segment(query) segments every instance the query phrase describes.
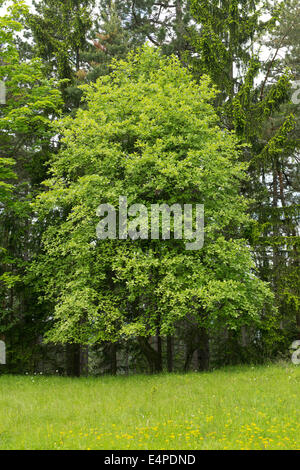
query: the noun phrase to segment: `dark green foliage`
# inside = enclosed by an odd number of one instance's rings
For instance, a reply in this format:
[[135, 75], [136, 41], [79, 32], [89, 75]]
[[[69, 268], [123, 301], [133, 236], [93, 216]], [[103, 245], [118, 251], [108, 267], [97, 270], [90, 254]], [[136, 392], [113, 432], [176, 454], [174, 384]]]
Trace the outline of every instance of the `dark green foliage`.
[[[283, 3], [273, 6], [256, 1], [227, 1], [191, 0], [191, 10], [198, 24], [198, 31], [192, 31], [191, 38], [193, 53], [190, 60], [196, 77], [207, 72], [221, 91], [216, 104], [217, 108], [224, 127], [235, 130], [241, 141], [250, 145], [244, 149], [244, 159], [250, 163], [248, 172], [250, 177], [249, 182], [244, 187], [244, 193], [254, 200], [250, 210], [257, 223], [248, 234], [249, 240], [255, 249], [257, 262], [263, 279], [271, 282], [279, 309], [277, 336], [279, 343], [284, 333], [283, 322], [292, 323], [299, 325], [299, 241], [297, 227], [299, 215], [298, 185], [297, 181], [298, 169], [299, 135], [297, 119], [297, 109], [288, 103], [291, 96], [291, 85], [295, 72], [286, 66], [294, 64], [290, 56], [298, 50], [292, 44], [297, 32], [297, 22], [291, 22], [290, 4], [285, 9]], [[269, 58], [263, 59], [262, 51], [257, 49], [260, 42], [269, 48]], [[284, 45], [290, 49], [285, 61], [279, 60], [278, 55]], [[268, 19], [262, 20], [262, 13], [269, 13]], [[292, 16], [297, 17], [297, 1]], [[267, 43], [265, 37], [271, 38]]]
[[34, 42], [33, 53], [37, 56], [43, 59], [47, 68], [48, 76], [54, 76], [61, 81], [61, 87], [65, 104], [65, 110], [68, 111], [79, 106], [81, 94], [77, 86], [77, 79], [76, 74], [83, 68], [85, 63], [82, 56], [83, 53], [88, 50], [89, 45], [88, 40], [90, 31], [92, 27], [92, 9], [94, 5], [94, 0], [42, 0], [44, 1], [33, 2], [35, 9], [35, 13], [26, 14], [27, 24], [32, 34]]
[[[14, 0], [8, 17], [2, 15], [0, 37], [0, 80], [6, 81], [7, 103], [0, 105], [0, 334], [7, 341], [9, 362], [6, 370], [13, 372], [41, 370], [78, 373], [87, 368], [86, 350], [77, 344], [92, 333], [82, 320], [95, 303], [103, 289], [109, 293], [104, 301], [108, 317], [97, 325], [100, 342], [90, 348], [90, 372], [124, 373], [166, 367], [170, 370], [207, 368], [210, 348], [210, 366], [240, 362], [260, 362], [287, 349], [291, 341], [300, 334], [299, 149], [300, 122], [299, 1], [262, 3], [256, 0], [178, 0], [161, 2], [154, 0], [38, 0], [30, 10], [20, 1]], [[70, 208], [81, 208], [86, 216], [91, 209], [89, 192], [99, 169], [91, 154], [104, 130], [97, 124], [97, 136], [92, 135], [93, 123], [99, 109], [120, 121], [107, 145], [110, 149], [105, 174], [111, 184], [104, 196], [113, 198], [113, 189], [124, 188], [148, 204], [159, 194], [160, 202], [173, 201], [176, 185], [172, 179], [178, 168], [177, 151], [183, 157], [185, 151], [179, 138], [184, 136], [189, 120], [184, 107], [182, 128], [173, 127], [162, 138], [167, 148], [154, 149], [143, 167], [131, 120], [138, 116], [142, 130], [144, 123], [137, 105], [148, 90], [136, 88], [135, 78], [148, 76], [153, 66], [152, 59], [144, 62], [142, 72], [137, 62], [132, 65], [128, 82], [129, 90], [120, 95], [121, 109], [118, 103], [94, 109], [90, 116], [80, 85], [100, 80], [109, 90], [115, 87], [114, 59], [121, 60], [146, 42], [168, 55], [174, 53], [184, 67], [188, 65], [200, 85], [207, 74], [220, 92], [212, 95], [215, 113], [226, 136], [233, 130], [242, 145], [238, 161], [248, 173], [248, 179], [241, 178], [240, 195], [250, 198], [249, 212], [253, 220], [224, 230], [223, 237], [246, 238], [252, 247], [260, 279], [269, 282], [275, 297], [277, 310], [262, 310], [254, 326], [251, 305], [245, 297], [239, 323], [234, 318], [236, 296], [239, 289], [227, 283], [235, 268], [219, 272], [224, 291], [216, 290], [215, 295], [232, 296], [227, 310], [221, 302], [210, 304], [212, 319], [222, 318], [218, 329], [205, 321], [198, 297], [198, 315], [194, 315], [194, 300], [186, 301], [192, 294], [181, 279], [195, 274], [194, 284], [206, 284], [208, 274], [199, 268], [196, 275], [179, 248], [170, 244], [170, 257], [155, 246], [150, 257], [146, 243], [140, 245], [141, 257], [133, 262], [131, 247], [108, 246], [106, 251], [84, 257], [86, 246], [80, 237], [90, 235], [90, 227], [80, 226], [80, 219], [70, 219]], [[63, 210], [49, 210], [38, 222], [30, 202], [47, 189], [41, 183], [49, 176], [49, 159], [58, 175], [72, 185], [64, 189]], [[77, 151], [63, 151], [62, 135], [73, 121], [65, 120], [65, 127], [51, 127], [61, 112], [74, 118], [82, 135]], [[54, 339], [60, 339], [60, 329], [53, 322], [53, 311], [71, 316], [68, 339], [76, 343], [65, 346], [44, 345], [43, 340], [50, 328]], [[44, 241], [43, 250], [54, 249], [38, 279], [31, 274], [32, 259], [41, 254], [41, 237]], [[172, 70], [163, 91], [150, 80], [157, 109], [149, 107], [153, 120], [158, 119], [159, 95], [172, 87]], [[129, 181], [123, 164], [112, 151], [117, 145], [127, 155], [134, 155]], [[165, 294], [172, 284], [179, 293], [174, 304], [162, 304], [157, 292]], [[185, 202], [191, 195], [185, 184], [196, 173], [194, 167], [184, 174], [180, 196]], [[219, 246], [209, 255], [218, 259], [229, 247]], [[56, 189], [45, 194], [52, 202], [61, 203]], [[46, 288], [52, 291], [40, 302], [36, 290]], [[150, 174], [156, 186], [140, 192]], [[146, 134], [153, 130], [146, 106], [142, 113], [149, 121], [145, 127]], [[57, 300], [63, 290], [66, 294], [59, 312]], [[168, 286], [164, 269], [175, 275]], [[121, 307], [127, 321], [116, 322]], [[190, 75], [180, 93], [192, 86]], [[170, 100], [168, 122], [173, 123], [172, 104]], [[126, 334], [120, 337], [114, 333], [122, 326]], [[223, 168], [219, 178], [226, 179], [227, 168]], [[140, 330], [147, 327], [146, 344]], [[75, 250], [83, 246], [83, 259]], [[77, 280], [73, 270], [77, 263], [79, 271]], [[179, 99], [175, 86], [172, 101]], [[79, 265], [90, 274], [82, 276]], [[212, 297], [212, 291], [207, 291], [207, 303]], [[87, 114], [76, 114], [80, 106]], [[176, 77], [179, 88], [183, 74]], [[100, 275], [96, 283], [88, 278]], [[90, 284], [92, 291], [82, 292]], [[145, 322], [146, 312], [152, 320]], [[194, 99], [194, 110], [200, 104]], [[88, 118], [86, 124], [77, 122]]]

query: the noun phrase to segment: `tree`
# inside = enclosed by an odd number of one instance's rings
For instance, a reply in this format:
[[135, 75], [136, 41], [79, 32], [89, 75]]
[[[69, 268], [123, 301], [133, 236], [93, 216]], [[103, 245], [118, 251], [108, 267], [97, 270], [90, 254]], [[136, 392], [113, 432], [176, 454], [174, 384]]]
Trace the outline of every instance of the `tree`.
[[[291, 95], [291, 71], [283, 67], [278, 74], [278, 54], [283, 43], [280, 37], [274, 48], [269, 48], [270, 56], [263, 60], [259, 46], [266, 43], [266, 37], [274, 35], [282, 16], [283, 3], [272, 6], [256, 1], [243, 1], [191, 0], [191, 10], [198, 24], [191, 34], [193, 53], [190, 60], [193, 66], [194, 73], [198, 78], [203, 74], [208, 74], [221, 92], [215, 102], [224, 127], [229, 130], [234, 129], [241, 141], [248, 144], [243, 153], [243, 160], [250, 162], [248, 172], [250, 179], [242, 188], [244, 194], [253, 199], [250, 210], [257, 223], [247, 235], [251, 244], [255, 248], [256, 258], [262, 278], [271, 282], [282, 317], [286, 315], [286, 305], [282, 305], [280, 300], [286, 291], [286, 283], [281, 281], [287, 273], [281, 270], [283, 259], [278, 252], [282, 251], [284, 257], [288, 257], [287, 266], [288, 271], [293, 263], [290, 256], [293, 252], [297, 237], [292, 234], [294, 223], [291, 218], [292, 207], [280, 207], [280, 191], [283, 196], [283, 183], [284, 174], [289, 166], [295, 168], [295, 160], [291, 161], [291, 156], [299, 144], [295, 138], [295, 130], [296, 122], [293, 110], [285, 106]], [[269, 19], [262, 19], [268, 13]], [[278, 328], [282, 328], [282, 324], [278, 323]]]
[[[43, 254], [37, 258], [32, 267], [41, 296], [55, 305], [55, 326], [47, 336], [48, 341], [92, 344], [101, 341], [113, 342], [136, 336], [152, 370], [161, 370], [161, 359], [149, 342], [150, 336], [169, 336], [182, 319], [197, 325], [199, 332], [217, 331], [226, 325], [229, 330], [240, 331], [243, 325], [255, 325], [259, 328], [268, 329], [268, 303], [272, 296], [267, 286], [256, 277], [250, 251], [241, 236], [243, 225], [250, 223], [245, 213], [247, 202], [239, 193], [240, 182], [245, 178], [246, 164], [240, 162], [236, 138], [232, 133], [220, 129], [216, 115], [210, 103], [216, 93], [206, 76], [198, 86], [176, 57], [166, 58], [149, 46], [135, 54], [131, 53], [126, 61], [115, 62], [113, 74], [100, 78], [94, 86], [85, 86], [86, 109], [79, 109], [74, 118], [68, 116], [59, 123], [58, 130], [63, 136], [63, 146], [58, 155], [54, 155], [51, 166], [52, 178], [46, 182], [48, 190], [39, 196], [36, 203], [39, 218], [48, 222], [43, 238]], [[141, 203], [150, 210], [151, 204], [205, 204], [205, 246], [200, 250], [185, 250], [185, 239], [155, 240], [143, 237], [136, 240], [97, 239], [95, 230], [99, 220], [95, 211], [100, 203], [110, 203], [117, 208], [122, 195], [127, 196], [128, 204]]]
[[127, 14], [126, 5], [124, 10], [124, 2], [105, 1], [101, 2], [98, 14], [94, 25], [95, 35], [93, 42], [88, 51], [84, 54], [84, 58], [88, 64], [87, 71], [79, 71], [79, 77], [86, 78], [90, 81], [94, 81], [100, 76], [109, 73], [111, 60], [125, 58], [128, 52], [144, 42], [144, 40], [139, 41], [135, 36], [134, 31], [130, 31], [126, 28], [125, 19]]
[[188, 28], [191, 24], [191, 17], [189, 5], [190, 2], [186, 0], [176, 0], [171, 2], [167, 1], [145, 0], [131, 0], [126, 2], [130, 8], [132, 29], [139, 31], [154, 45], [161, 48], [164, 53], [168, 55], [173, 54], [183, 60], [184, 52], [190, 49], [190, 45], [187, 38]]
[[94, 5], [94, 0], [44, 0], [38, 2], [32, 1], [35, 8], [35, 13], [26, 13], [27, 24], [30, 29], [30, 33], [33, 37], [34, 43], [33, 53], [44, 60], [50, 77], [55, 77], [61, 81], [61, 89], [65, 105], [66, 112], [78, 107], [81, 97], [81, 93], [77, 86], [78, 72], [84, 68], [85, 62], [83, 58], [83, 53], [88, 51], [89, 45], [88, 39], [90, 31], [92, 27], [92, 9]]
[[5, 80], [6, 90], [6, 103], [0, 107], [1, 179], [8, 180], [0, 183], [0, 244], [1, 248], [0, 289], [1, 318], [0, 327], [1, 334], [5, 335], [8, 346], [9, 366], [11, 371], [33, 366], [34, 359], [39, 348], [38, 342], [39, 336], [47, 329], [46, 310], [42, 314], [38, 311], [36, 297], [31, 285], [25, 283], [25, 271], [33, 253], [39, 244], [40, 226], [34, 223], [30, 202], [37, 193], [40, 181], [46, 177], [45, 163], [49, 155], [51, 146], [50, 141], [53, 136], [51, 129], [51, 119], [58, 114], [62, 103], [55, 81], [46, 79], [41, 61], [36, 59], [30, 61], [24, 60], [18, 54], [16, 36], [24, 27], [20, 20], [27, 10], [23, 2], [15, 1], [8, 9], [7, 13], [0, 18], [0, 38], [2, 63], [0, 67], [0, 80]]
[[[290, 0], [284, 3], [279, 20], [266, 43], [268, 47], [273, 49], [272, 62], [273, 66], [269, 73], [275, 81], [287, 67], [292, 73], [293, 87], [290, 94], [290, 98], [272, 118], [266, 131], [270, 133], [270, 128], [277, 129], [282, 125], [285, 116], [292, 114], [294, 118], [294, 126], [289, 133], [289, 144], [282, 152], [275, 155], [276, 161], [272, 187], [274, 196], [269, 208], [269, 218], [266, 222], [267, 228], [273, 225], [276, 247], [273, 265], [268, 274], [273, 278], [273, 282], [282, 314], [284, 328], [287, 332], [290, 342], [295, 336], [295, 325], [300, 336], [300, 283], [299, 222], [299, 182], [300, 116], [299, 107], [300, 85], [299, 37], [300, 31], [299, 21], [300, 7], [298, 1]], [[261, 241], [267, 245], [267, 239]]]
[[[26, 48], [21, 44], [22, 51], [27, 56], [27, 48], [31, 49], [33, 54], [43, 57], [50, 76], [55, 76], [62, 80], [61, 89], [65, 104], [64, 112], [70, 112], [80, 106], [81, 92], [78, 86], [82, 83], [96, 80], [100, 76], [110, 72], [110, 63], [113, 58], [124, 58], [130, 49], [134, 49], [148, 40], [158, 44], [162, 44], [164, 51], [169, 54], [174, 52], [180, 57], [188, 44], [184, 35], [186, 26], [190, 20], [189, 12], [186, 1], [176, 0], [175, 4], [166, 2], [159, 5], [154, 2], [136, 1], [102, 0], [95, 5], [92, 0], [83, 2], [73, 1], [64, 2], [56, 0], [49, 0], [35, 3], [35, 12], [27, 15], [27, 23], [30, 29], [28, 33], [30, 40]], [[74, 352], [79, 358], [79, 352]], [[31, 45], [33, 37], [33, 48]]]
[[162, 2], [138, 0], [129, 0], [125, 2], [118, 0], [101, 0], [97, 5], [93, 30], [95, 35], [92, 47], [83, 56], [89, 64], [86, 71], [80, 71], [79, 76], [94, 81], [99, 76], [110, 72], [110, 60], [125, 58], [128, 52], [137, 48], [148, 42], [160, 47], [167, 56], [173, 53], [182, 58], [186, 49], [190, 47], [187, 38], [187, 27], [191, 20], [187, 0], [177, 0], [173, 2]]

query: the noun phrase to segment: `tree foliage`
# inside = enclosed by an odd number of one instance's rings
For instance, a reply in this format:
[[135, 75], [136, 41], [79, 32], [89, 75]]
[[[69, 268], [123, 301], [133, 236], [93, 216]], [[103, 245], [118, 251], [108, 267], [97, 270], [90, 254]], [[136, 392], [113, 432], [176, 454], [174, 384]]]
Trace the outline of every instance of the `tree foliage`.
[[37, 338], [41, 335], [43, 318], [37, 308], [35, 295], [32, 288], [25, 284], [24, 277], [26, 268], [38, 246], [39, 232], [34, 224], [30, 203], [31, 199], [36, 196], [40, 181], [45, 178], [46, 172], [45, 162], [52, 150], [49, 145], [53, 132], [51, 128], [51, 119], [58, 113], [62, 103], [56, 83], [45, 78], [43, 66], [40, 59], [24, 60], [19, 56], [16, 38], [17, 34], [23, 29], [22, 18], [27, 9], [23, 2], [15, 1], [1, 18], [0, 38], [2, 57], [2, 63], [0, 67], [0, 80], [5, 80], [6, 92], [6, 104], [0, 106], [0, 116], [1, 167], [0, 200], [0, 240], [1, 252], [0, 289], [1, 317], [0, 332], [6, 336], [9, 353], [14, 348], [14, 359], [10, 360], [10, 365], [26, 361], [26, 355], [34, 354]]
[[[249, 248], [241, 236], [241, 226], [249, 222], [245, 212], [248, 203], [239, 194], [240, 181], [245, 178], [246, 164], [240, 162], [235, 135], [220, 129], [211, 102], [216, 93], [206, 76], [198, 86], [175, 57], [167, 59], [151, 48], [144, 48], [138, 53], [129, 55], [128, 60], [115, 62], [113, 76], [100, 78], [94, 86], [85, 86], [86, 109], [80, 109], [74, 118], [65, 118], [59, 124], [64, 146], [51, 163], [52, 178], [45, 183], [49, 190], [39, 196], [37, 206], [39, 217], [48, 221], [43, 240], [44, 254], [33, 264], [38, 284], [45, 297], [55, 303], [55, 326], [47, 337], [53, 341], [90, 343], [136, 336], [169, 335], [181, 319], [195, 319], [198, 326], [215, 331], [225, 326], [235, 331], [247, 324], [263, 327], [262, 317], [268, 318], [266, 304], [272, 297], [266, 285], [257, 278]], [[109, 203], [117, 207], [120, 195], [127, 195], [128, 204], [141, 203], [150, 209], [151, 203], [205, 204], [205, 243], [202, 250], [185, 251], [184, 240], [97, 240], [95, 230], [97, 223], [96, 209], [100, 203]]]

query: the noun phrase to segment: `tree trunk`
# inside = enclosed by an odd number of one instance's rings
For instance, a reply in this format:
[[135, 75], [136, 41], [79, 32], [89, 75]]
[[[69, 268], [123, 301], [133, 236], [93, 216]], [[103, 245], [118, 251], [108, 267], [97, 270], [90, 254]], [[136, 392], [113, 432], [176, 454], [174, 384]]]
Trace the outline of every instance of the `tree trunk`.
[[196, 349], [193, 345], [189, 344], [188, 343], [186, 351], [186, 355], [184, 367], [184, 371], [187, 372], [190, 368], [191, 363], [193, 356], [194, 353]]
[[163, 370], [162, 359], [162, 340], [161, 336], [157, 335], [156, 337], [157, 353], [157, 360], [158, 364], [157, 371], [160, 372]]
[[178, 46], [177, 45], [178, 51], [178, 56], [181, 61], [182, 61], [183, 56], [183, 52], [185, 48], [185, 27], [183, 19], [182, 0], [175, 0], [176, 23], [177, 40]]
[[168, 372], [172, 372], [173, 370], [173, 340], [172, 336], [168, 336], [167, 339], [167, 368]]
[[[279, 305], [279, 292], [278, 294], [279, 286], [279, 251], [278, 247], [275, 242], [273, 246], [273, 283], [275, 295]], [[273, 162], [273, 201], [272, 206], [277, 209], [278, 206], [278, 181], [277, 162]], [[275, 237], [279, 236], [279, 232], [278, 221], [273, 222], [273, 236]]]
[[80, 377], [80, 345], [78, 344], [67, 344], [66, 349], [66, 371], [68, 376], [74, 377]]
[[296, 324], [298, 333], [298, 337], [300, 340], [300, 314], [296, 314]]
[[111, 372], [112, 375], [116, 375], [117, 373], [117, 348], [116, 343], [112, 343], [111, 345], [110, 352]]
[[209, 337], [205, 328], [201, 328], [199, 331], [199, 335], [198, 358], [199, 370], [201, 371], [208, 370], [209, 366]]
[[152, 347], [149, 343], [149, 338], [141, 337], [142, 336], [138, 337], [138, 342], [143, 353], [144, 354], [149, 365], [150, 373], [158, 373], [162, 371], [162, 365], [161, 354]]
[[88, 346], [81, 346], [80, 349], [80, 375], [88, 376]]

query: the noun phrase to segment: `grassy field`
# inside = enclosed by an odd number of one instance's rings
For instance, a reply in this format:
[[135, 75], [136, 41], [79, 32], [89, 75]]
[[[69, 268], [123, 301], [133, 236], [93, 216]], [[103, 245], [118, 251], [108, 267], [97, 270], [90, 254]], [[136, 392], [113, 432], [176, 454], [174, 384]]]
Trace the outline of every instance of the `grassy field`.
[[90, 378], [73, 379], [60, 377], [28, 376], [0, 376], [0, 449], [7, 449], [162, 449], [300, 449], [300, 367], [285, 364], [273, 366], [255, 367], [233, 367], [207, 373], [171, 374], [148, 376]]

